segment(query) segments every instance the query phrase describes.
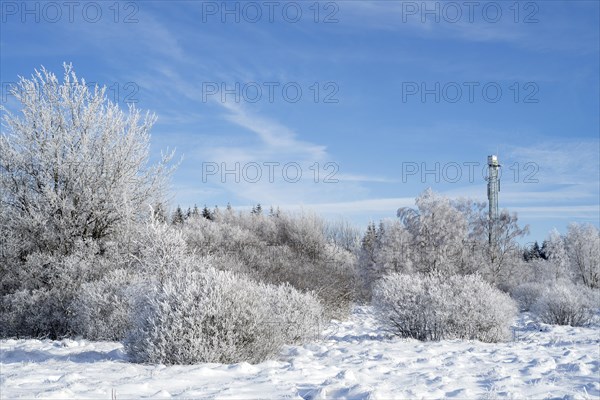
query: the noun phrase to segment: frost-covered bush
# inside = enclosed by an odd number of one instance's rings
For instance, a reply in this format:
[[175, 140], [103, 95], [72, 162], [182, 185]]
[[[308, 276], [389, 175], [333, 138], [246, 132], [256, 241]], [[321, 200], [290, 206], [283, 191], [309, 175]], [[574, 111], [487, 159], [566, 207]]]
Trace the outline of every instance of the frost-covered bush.
[[[196, 220], [183, 230], [154, 221], [141, 230], [134, 264], [138, 272], [147, 278], [135, 286], [139, 293], [133, 304], [132, 329], [126, 340], [127, 351], [135, 362], [175, 364], [189, 364], [201, 362], [232, 362], [243, 361], [258, 362], [276, 353], [284, 343], [297, 343], [313, 332], [321, 318], [322, 308], [318, 300], [311, 294], [303, 294], [282, 280], [279, 287], [260, 282], [260, 270], [276, 261], [260, 246], [244, 246], [252, 236], [236, 226], [223, 225], [217, 222]], [[235, 233], [232, 241], [227, 242], [227, 231]], [[210, 256], [203, 255], [209, 247]], [[234, 274], [232, 270], [243, 274]]]
[[62, 291], [55, 288], [49, 289], [44, 288], [31, 290], [24, 289], [3, 296], [0, 305], [0, 332], [3, 337], [49, 337], [55, 339], [69, 334], [69, 320], [67, 310], [72, 297], [72, 293]]
[[234, 254], [246, 247], [255, 247], [261, 245], [261, 240], [251, 231], [233, 224], [235, 216], [230, 216], [231, 223], [227, 223], [216, 221], [212, 221], [202, 218], [192, 219], [185, 224], [183, 231], [185, 240], [190, 249], [199, 255], [230, 254]]
[[179, 229], [154, 219], [141, 227], [138, 232], [138, 236], [135, 241], [135, 248], [132, 252], [133, 268], [140, 273], [153, 276], [157, 276], [160, 279], [169, 274], [171, 269], [176, 269], [190, 262], [193, 257], [188, 250], [184, 237], [183, 232]]
[[144, 290], [144, 282], [165, 280], [174, 271], [193, 266], [196, 261], [194, 255], [189, 253], [182, 230], [154, 219], [147, 223], [138, 225], [132, 228], [128, 260], [122, 263], [122, 267], [109, 272], [100, 278], [86, 283], [81, 286], [71, 305], [71, 325], [73, 333], [92, 340], [122, 340], [132, 326], [132, 311], [136, 291]]
[[231, 209], [219, 214], [212, 221], [202, 218], [189, 220], [183, 227], [183, 235], [190, 253], [199, 256], [213, 255], [213, 266], [218, 269], [236, 272], [250, 277], [254, 280], [277, 285], [286, 283], [303, 292], [314, 291], [324, 306], [325, 313], [329, 317], [341, 318], [349, 312], [351, 303], [356, 297], [356, 290], [358, 283], [357, 256], [343, 246], [352, 241], [348, 238], [350, 234], [331, 234], [331, 230], [316, 216], [309, 214], [291, 215], [279, 212], [266, 216], [262, 214], [234, 214]]
[[517, 311], [517, 305], [510, 297], [479, 277], [474, 275], [467, 276], [454, 276], [444, 281], [441, 287], [453, 293], [448, 301], [450, 310], [450, 323], [457, 337], [479, 340], [485, 342], [496, 342], [509, 339], [511, 335], [510, 329]]
[[309, 255], [296, 251], [292, 248], [285, 246], [276, 247], [269, 250], [269, 256], [262, 259], [258, 257], [254, 258], [255, 274], [261, 282], [276, 284], [287, 283], [302, 291], [313, 291], [324, 306], [324, 312], [328, 318], [342, 318], [349, 312], [351, 303], [355, 297], [356, 287], [358, 283], [358, 272], [356, 268], [356, 261], [354, 255], [341, 248], [327, 244], [321, 248], [318, 254]]
[[119, 269], [109, 273], [100, 280], [84, 284], [71, 305], [72, 314], [71, 323], [73, 332], [91, 340], [122, 340], [131, 327], [132, 291], [136, 289], [136, 283], [139, 287], [140, 277], [127, 270]]
[[71, 302], [76, 296], [82, 284], [96, 279], [102, 275], [107, 267], [105, 259], [97, 254], [98, 248], [94, 243], [84, 242], [79, 242], [73, 252], [69, 255], [36, 252], [28, 256], [21, 265], [15, 266], [0, 278], [4, 286], [0, 311], [2, 322], [0, 331], [3, 336], [36, 337], [44, 337], [57, 338], [70, 334]]
[[517, 301], [518, 304], [521, 311], [530, 311], [535, 302], [540, 298], [547, 289], [549, 284], [544, 284], [537, 282], [526, 282], [521, 284], [514, 287], [510, 288], [510, 293], [512, 298]]
[[435, 340], [459, 338], [480, 340], [486, 342], [495, 342], [508, 339], [510, 335], [510, 326], [516, 311], [516, 305], [512, 299], [477, 276], [459, 276], [443, 277], [439, 275], [414, 275], [392, 274], [386, 276], [377, 283], [373, 295], [373, 303], [379, 315], [389, 326], [394, 333], [400, 336], [415, 338], [421, 340]]
[[277, 340], [280, 344], [298, 344], [313, 339], [319, 335], [322, 328], [324, 310], [322, 305], [312, 293], [303, 293], [297, 290], [288, 284], [278, 285], [280, 286], [265, 285], [262, 290], [268, 289], [269, 292], [268, 297], [270, 304], [269, 309], [273, 316], [269, 318], [269, 323], [277, 328], [272, 332], [277, 336]]
[[583, 285], [575, 285], [569, 282], [559, 282], [546, 290], [534, 304], [532, 309], [540, 318], [544, 322], [550, 324], [578, 326], [584, 325], [590, 322], [595, 312], [600, 306], [598, 293], [590, 289]]
[[418, 275], [391, 274], [384, 277], [375, 285], [372, 301], [375, 308], [381, 319], [390, 325], [391, 329], [400, 336], [415, 338], [421, 340], [428, 340], [438, 339], [437, 335], [435, 316], [432, 314], [435, 310], [430, 293], [428, 293], [426, 279]]
[[243, 361], [259, 362], [277, 353], [283, 343], [298, 343], [303, 337], [303, 332], [311, 332], [321, 315], [321, 305], [312, 295], [300, 293], [289, 286], [277, 287], [255, 282], [226, 271], [219, 271], [210, 267], [208, 259], [198, 260], [199, 265], [176, 268], [161, 282], [154, 282], [146, 287], [136, 302], [133, 328], [126, 341], [126, 349], [133, 361], [145, 363], [186, 364], [205, 362], [217, 362], [230, 363]]

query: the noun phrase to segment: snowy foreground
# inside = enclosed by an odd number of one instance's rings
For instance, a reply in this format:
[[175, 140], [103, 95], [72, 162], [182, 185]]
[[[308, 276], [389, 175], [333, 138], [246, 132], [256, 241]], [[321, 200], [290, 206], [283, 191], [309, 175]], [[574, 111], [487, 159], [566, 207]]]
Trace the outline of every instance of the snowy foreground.
[[433, 398], [559, 398], [592, 399], [600, 397], [600, 329], [561, 327], [535, 324], [525, 313], [515, 323], [515, 340], [507, 343], [495, 344], [462, 341], [422, 342], [388, 337], [380, 330], [369, 307], [357, 307], [347, 322], [334, 322], [325, 330], [323, 339], [312, 344], [285, 347], [278, 360], [254, 365], [243, 363], [230, 365], [208, 364], [189, 366], [154, 366], [129, 363], [120, 343], [77, 340], [0, 340], [0, 395], [2, 399], [29, 398], [75, 399], [96, 398], [110, 399], [116, 392], [116, 399], [145, 398], [217, 398], [221, 399], [272, 398], [309, 399], [334, 398], [357, 399]]

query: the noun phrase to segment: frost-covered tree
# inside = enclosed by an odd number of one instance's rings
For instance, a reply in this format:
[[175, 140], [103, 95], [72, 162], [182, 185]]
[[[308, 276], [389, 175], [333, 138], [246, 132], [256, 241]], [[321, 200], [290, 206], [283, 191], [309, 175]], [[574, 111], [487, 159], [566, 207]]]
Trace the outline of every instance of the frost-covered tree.
[[201, 212], [202, 217], [208, 220], [213, 220], [213, 213], [209, 210], [207, 206], [205, 205], [202, 210], [202, 214]]
[[547, 238], [544, 242], [545, 246], [545, 254], [550, 267], [552, 275], [555, 280], [567, 279], [570, 278], [572, 273], [569, 269], [569, 259], [564, 239], [555, 228], [549, 234]]
[[[179, 224], [183, 224], [186, 218], [185, 213], [184, 215], [183, 211], [180, 206], [177, 206], [171, 218], [171, 223], [175, 225]], [[190, 216], [191, 214], [191, 209], [189, 212]]]
[[0, 321], [2, 335], [59, 337], [71, 333], [72, 300], [79, 296], [82, 285], [99, 280], [114, 268], [127, 268], [127, 257], [138, 222], [152, 214], [164, 216], [163, 201], [169, 175], [172, 154], [166, 155], [155, 166], [149, 163], [150, 130], [156, 118], [151, 114], [143, 115], [132, 106], [125, 112], [107, 98], [105, 88], [90, 88], [83, 79], [78, 78], [70, 65], [65, 65], [63, 80], [44, 68], [35, 72], [30, 79], [21, 77], [12, 91], [18, 107], [2, 108], [2, 132], [0, 136], [0, 236], [0, 314], [7, 319]]
[[[452, 202], [455, 206], [466, 218], [468, 222], [468, 235], [463, 247], [463, 255], [460, 268], [465, 273], [471, 273], [478, 271], [490, 282], [497, 285], [502, 284], [507, 284], [509, 280], [515, 279], [523, 265], [523, 255], [518, 244], [517, 239], [529, 233], [529, 226], [519, 227], [517, 213], [510, 213], [506, 210], [502, 210], [496, 221], [490, 225], [488, 219], [487, 206], [485, 202], [476, 202], [466, 199], [462, 199]], [[489, 242], [489, 232], [490, 228], [494, 229], [494, 242]]]
[[494, 238], [492, 243], [488, 242], [486, 247], [487, 259], [484, 275], [489, 282], [498, 285], [506, 283], [513, 277], [515, 273], [523, 265], [520, 247], [517, 242], [517, 239], [524, 236], [529, 233], [529, 229], [528, 225], [521, 228], [518, 223], [518, 217], [516, 213], [510, 213], [506, 210], [502, 210], [496, 221], [491, 225], [491, 229], [494, 229]]
[[361, 247], [371, 261], [374, 262], [375, 252], [377, 245], [377, 228], [372, 220], [368, 225], [365, 233], [362, 239], [361, 243]]
[[372, 220], [367, 226], [367, 228], [361, 240], [361, 246], [358, 255], [358, 262], [360, 266], [360, 275], [362, 282], [363, 296], [368, 298], [372, 289], [373, 284], [376, 280], [378, 275], [377, 271], [376, 254], [379, 247], [377, 233], [377, 228]]
[[200, 211], [197, 206], [196, 203], [193, 208], [188, 208], [185, 214], [185, 218], [186, 220], [192, 218], [198, 218], [200, 215]]
[[487, 218], [487, 204], [469, 199], [461, 198], [450, 202], [465, 218], [467, 222], [467, 236], [463, 238], [462, 251], [457, 253], [455, 259], [455, 267], [458, 273], [464, 275], [472, 274], [482, 270], [483, 266], [487, 263], [487, 253], [486, 248], [488, 239], [486, 229], [488, 225]]
[[142, 114], [132, 106], [125, 112], [107, 98], [105, 87], [90, 89], [84, 80], [77, 77], [71, 65], [65, 64], [63, 80], [44, 68], [36, 71], [30, 79], [21, 77], [11, 92], [20, 105], [20, 115], [2, 106], [3, 127], [0, 139], [0, 230], [7, 233], [18, 248], [17, 255], [21, 258], [33, 251], [55, 251], [68, 254], [76, 241], [103, 238], [116, 232], [121, 225], [147, 214], [150, 205], [162, 200], [170, 169], [168, 165], [172, 155], [165, 155], [157, 165], [149, 165], [150, 130], [156, 119], [153, 114]]
[[568, 232], [565, 238], [566, 246], [570, 263], [579, 280], [591, 288], [600, 288], [600, 234], [597, 228], [590, 224], [570, 224], [568, 228]]
[[325, 223], [325, 234], [328, 241], [349, 251], [354, 252], [360, 248], [360, 231], [346, 220], [338, 220]]
[[363, 239], [362, 244], [360, 260], [361, 264], [361, 272], [367, 291], [371, 291], [376, 281], [391, 273], [406, 273], [412, 271], [411, 248], [412, 242], [412, 238], [410, 234], [398, 220], [385, 220], [380, 222], [379, 227], [376, 229], [374, 224], [370, 224]]
[[192, 210], [191, 211], [191, 217], [194, 218], [198, 218], [200, 216], [200, 212], [196, 204], [194, 204], [194, 206]]
[[151, 219], [156, 221], [163, 222], [167, 222], [168, 218], [167, 215], [167, 211], [163, 203], [159, 202], [160, 203], [155, 204], [151, 209], [150, 215]]
[[381, 225], [380, 232], [379, 248], [376, 254], [376, 262], [382, 275], [393, 273], [406, 273], [412, 271], [413, 265], [411, 258], [411, 238], [409, 233], [398, 220], [394, 221], [386, 221]]
[[255, 206], [253, 206], [251, 213], [255, 215], [261, 215], [262, 213], [262, 207], [260, 203], [259, 203]]
[[417, 210], [410, 208], [400, 208], [397, 214], [406, 229], [412, 236], [412, 246], [414, 268], [422, 272], [440, 272], [448, 274], [453, 274], [458, 272], [457, 266], [463, 250], [464, 241], [467, 237], [468, 229], [467, 218], [457, 208], [453, 206], [449, 199], [434, 192], [429, 188], [416, 199]]
[[539, 259], [544, 258], [542, 255], [542, 250], [537, 241], [536, 240], [532, 246], [525, 249], [523, 253], [523, 257], [525, 261], [529, 261], [535, 259]]

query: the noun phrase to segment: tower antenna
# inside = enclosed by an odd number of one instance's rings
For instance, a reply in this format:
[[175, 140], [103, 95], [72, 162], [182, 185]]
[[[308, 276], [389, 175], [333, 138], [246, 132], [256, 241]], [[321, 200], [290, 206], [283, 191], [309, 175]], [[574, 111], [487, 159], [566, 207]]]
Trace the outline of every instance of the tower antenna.
[[500, 188], [499, 173], [500, 164], [499, 164], [497, 155], [490, 155], [488, 158], [488, 175], [487, 179], [488, 181], [487, 190], [489, 209], [488, 217], [489, 229], [488, 228], [489, 236], [489, 244], [492, 245], [496, 241], [495, 232], [495, 228], [498, 215], [498, 200]]

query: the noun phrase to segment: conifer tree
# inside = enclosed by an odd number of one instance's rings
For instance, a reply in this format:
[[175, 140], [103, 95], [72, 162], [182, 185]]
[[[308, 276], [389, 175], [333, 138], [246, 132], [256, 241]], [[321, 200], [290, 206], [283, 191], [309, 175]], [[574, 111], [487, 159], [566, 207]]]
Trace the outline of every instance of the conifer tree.
[[184, 223], [185, 217], [182, 210], [180, 206], [177, 206], [177, 207], [172, 216], [171, 220], [172, 224], [176, 225]]

